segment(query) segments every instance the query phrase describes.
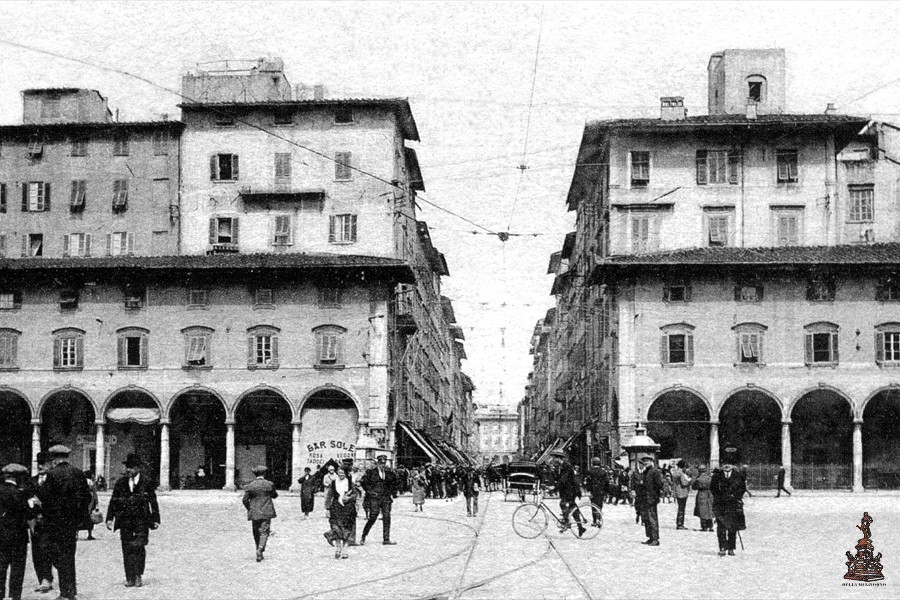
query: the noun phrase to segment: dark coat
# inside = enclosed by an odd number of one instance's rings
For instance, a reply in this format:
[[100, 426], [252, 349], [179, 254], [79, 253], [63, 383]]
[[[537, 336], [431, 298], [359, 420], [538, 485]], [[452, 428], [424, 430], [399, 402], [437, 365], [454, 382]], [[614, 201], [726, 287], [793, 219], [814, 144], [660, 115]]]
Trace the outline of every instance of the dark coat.
[[602, 500], [608, 492], [609, 480], [609, 476], [603, 468], [599, 467], [593, 467], [588, 471], [586, 481], [586, 486], [591, 496], [592, 500]]
[[663, 477], [659, 469], [654, 466], [649, 466], [643, 473], [642, 483], [640, 492], [643, 496], [642, 506], [651, 506], [659, 503], [664, 484]]
[[262, 477], [258, 477], [244, 487], [244, 494], [242, 502], [248, 513], [248, 520], [260, 520], [276, 518], [276, 513], [273, 500], [279, 496], [273, 483]]
[[127, 476], [119, 478], [115, 484], [106, 517], [106, 522], [114, 521], [114, 530], [122, 530], [146, 533], [151, 527], [155, 528], [160, 522], [160, 513], [155, 492], [156, 484], [145, 475], [141, 474], [137, 484], [132, 492], [129, 484], [130, 478]]
[[566, 501], [571, 502], [581, 496], [581, 486], [578, 478], [575, 473], [572, 465], [567, 463], [562, 463], [556, 485], [561, 501]]
[[746, 490], [746, 483], [743, 475], [735, 469], [731, 473], [730, 477], [726, 479], [724, 471], [716, 471], [712, 477], [710, 488], [713, 496], [713, 509], [716, 517], [727, 529], [740, 531], [746, 529], [742, 498]]
[[369, 502], [375, 502], [383, 500], [392, 500], [398, 494], [398, 482], [396, 474], [392, 469], [386, 467], [384, 470], [384, 478], [380, 478], [378, 468], [368, 469], [361, 479], [360, 484], [364, 491]]
[[712, 495], [710, 490], [711, 478], [708, 473], [704, 472], [692, 481], [691, 488], [697, 491], [694, 510], [694, 516], [704, 520], [713, 520], [715, 516], [713, 509]]
[[28, 519], [32, 516], [27, 502], [28, 496], [14, 484], [4, 481], [0, 481], [0, 548], [13, 548], [26, 546], [28, 542]]
[[316, 477], [312, 475], [304, 475], [297, 480], [301, 487], [300, 492], [302, 498], [310, 499], [314, 497], [318, 484]]
[[41, 501], [44, 518], [45, 530], [52, 535], [75, 536], [77, 531], [90, 519], [88, 508], [92, 499], [92, 495], [83, 472], [67, 462], [62, 462], [49, 470], [44, 485], [38, 490], [38, 497]]

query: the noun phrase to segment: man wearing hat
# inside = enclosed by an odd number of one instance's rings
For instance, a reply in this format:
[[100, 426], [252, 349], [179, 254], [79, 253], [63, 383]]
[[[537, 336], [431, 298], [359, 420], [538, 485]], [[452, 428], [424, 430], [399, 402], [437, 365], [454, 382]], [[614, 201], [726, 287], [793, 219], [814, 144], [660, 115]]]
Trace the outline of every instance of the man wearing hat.
[[[36, 519], [31, 531], [32, 559], [36, 576], [39, 584], [34, 591], [45, 593], [53, 589], [53, 571], [50, 559], [49, 544], [43, 517], [39, 515]], [[49, 453], [43, 451], [38, 453], [36, 458], [38, 473], [31, 478], [30, 493], [39, 498], [46, 482], [51, 460]]]
[[51, 459], [51, 465], [44, 483], [39, 492], [51, 563], [57, 569], [60, 599], [74, 600], [77, 596], [76, 551], [77, 532], [90, 517], [88, 509], [92, 496], [83, 472], [69, 463], [70, 449], [64, 445], [58, 444], [47, 449]]
[[115, 484], [106, 517], [106, 525], [109, 530], [119, 530], [126, 580], [125, 587], [141, 587], [146, 560], [146, 546], [149, 540], [149, 530], [158, 528], [160, 521], [160, 513], [155, 492], [156, 485], [151, 479], [142, 473], [144, 462], [138, 454], [129, 453], [124, 462], [126, 476], [118, 479]]
[[[598, 456], [591, 460], [591, 467], [587, 473], [586, 486], [590, 494], [592, 503], [602, 510], [604, 499], [608, 491], [609, 476], [606, 471], [601, 465], [601, 460]], [[602, 516], [596, 509], [592, 509], [594, 513], [592, 524], [598, 527], [602, 525]]]
[[694, 515], [700, 519], [701, 531], [705, 531], [712, 532], [715, 515], [713, 509], [712, 495], [710, 490], [711, 482], [711, 476], [708, 474], [706, 465], [702, 464], [698, 466], [699, 475], [692, 481], [691, 488], [697, 491], [695, 502]]
[[672, 485], [674, 490], [674, 494], [677, 502], [676, 529], [681, 530], [686, 530], [684, 523], [687, 502], [690, 491], [691, 478], [686, 472], [686, 463], [684, 459], [680, 459], [677, 463], [675, 467], [671, 469]]
[[[3, 467], [0, 471], [2, 478], [0, 482], [0, 588], [3, 592], [2, 597], [9, 597], [15, 600], [21, 600], [27, 554], [28, 536], [28, 520], [32, 517], [26, 494], [20, 490], [20, 483], [27, 478], [28, 469], [20, 464], [12, 463]], [[9, 594], [5, 593], [7, 572], [9, 572]]]
[[252, 532], [256, 547], [256, 562], [264, 560], [264, 553], [270, 532], [271, 519], [277, 517], [273, 501], [278, 495], [274, 483], [265, 478], [267, 466], [259, 465], [251, 469], [256, 478], [244, 487], [245, 491], [242, 502], [248, 513], [248, 518], [252, 525]]
[[398, 487], [396, 475], [387, 465], [387, 455], [378, 455], [376, 461], [376, 467], [367, 471], [361, 479], [361, 485], [369, 499], [368, 504], [369, 513], [359, 545], [364, 545], [366, 538], [381, 512], [383, 515], [383, 545], [393, 545], [397, 544], [390, 539], [390, 531], [392, 500], [397, 494]]
[[743, 475], [736, 467], [740, 462], [738, 449], [729, 447], [723, 451], [721, 461], [723, 468], [712, 476], [711, 489], [713, 500], [713, 508], [716, 519], [719, 548], [719, 556], [734, 555], [737, 532], [745, 529], [745, 518], [743, 510], [743, 496], [746, 491], [746, 483]]
[[643, 471], [640, 475], [638, 489], [636, 493], [641, 495], [642, 518], [648, 540], [642, 543], [651, 546], [659, 546], [659, 528], [657, 506], [659, 502], [664, 483], [662, 474], [655, 465], [655, 457], [649, 454], [643, 456], [640, 460]]
[[[562, 514], [562, 524], [559, 530], [566, 531], [569, 527], [570, 514], [575, 507], [575, 499], [581, 496], [581, 486], [573, 467], [566, 453], [557, 449], [550, 453], [559, 469], [556, 486], [560, 499], [560, 507]], [[579, 538], [583, 533], [585, 529], [580, 520], [577, 525]], [[579, 519], [586, 518], [582, 514]]]

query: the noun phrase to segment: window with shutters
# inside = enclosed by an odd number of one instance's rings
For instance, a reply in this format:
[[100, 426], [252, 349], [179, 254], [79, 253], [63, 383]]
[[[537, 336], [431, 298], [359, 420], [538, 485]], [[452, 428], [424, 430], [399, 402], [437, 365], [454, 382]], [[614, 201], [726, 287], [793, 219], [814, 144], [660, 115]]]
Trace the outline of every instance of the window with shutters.
[[71, 212], [78, 212], [84, 210], [86, 202], [86, 180], [73, 180], [71, 183], [71, 189], [70, 208]]
[[630, 248], [633, 253], [640, 253], [653, 251], [657, 245], [655, 237], [655, 216], [645, 215], [632, 215], [630, 219]]
[[775, 246], [797, 246], [803, 243], [802, 235], [803, 225], [803, 210], [799, 209], [783, 209], [774, 211], [775, 241]]
[[630, 179], [631, 183], [631, 187], [645, 187], [649, 185], [650, 181], [650, 153], [645, 151], [630, 151], [631, 173]]
[[51, 186], [49, 182], [34, 181], [22, 184], [22, 212], [41, 212], [50, 210], [50, 190]]
[[205, 309], [209, 307], [209, 290], [196, 288], [188, 290], [188, 309]]
[[355, 243], [357, 240], [357, 215], [353, 214], [339, 214], [330, 216], [329, 227], [329, 243], [340, 244]]
[[70, 153], [72, 157], [83, 157], [88, 155], [88, 137], [72, 137]]
[[875, 329], [875, 351], [876, 363], [880, 365], [900, 366], [900, 323], [892, 322], [877, 325]]
[[675, 281], [665, 284], [663, 290], [663, 301], [666, 302], [678, 303], [689, 302], [691, 301], [691, 287], [689, 282], [683, 281]]
[[703, 214], [704, 222], [705, 237], [707, 245], [711, 247], [718, 247], [731, 246], [731, 235], [732, 210], [710, 209], [706, 209]]
[[258, 287], [253, 290], [253, 304], [254, 308], [263, 308], [268, 309], [275, 308], [274, 299], [274, 293], [272, 288], [262, 287]]
[[761, 366], [764, 362], [763, 356], [764, 340], [764, 335], [767, 327], [758, 323], [743, 323], [732, 327], [735, 332], [736, 346], [736, 355], [735, 364], [740, 365]]
[[693, 336], [694, 326], [684, 323], [679, 323], [662, 327], [661, 346], [661, 363], [665, 366], [691, 366], [694, 362], [694, 351]]
[[145, 306], [147, 298], [147, 290], [145, 286], [138, 284], [129, 284], [124, 287], [123, 294], [124, 308], [133, 310], [142, 308]]
[[213, 329], [206, 327], [196, 326], [183, 329], [185, 348], [185, 361], [183, 367], [187, 369], [196, 369], [211, 368], [212, 364], [210, 352]]
[[210, 219], [210, 244], [217, 245], [221, 245], [238, 246], [239, 219], [236, 217], [214, 217]]
[[348, 106], [339, 106], [335, 109], [334, 124], [350, 124], [354, 123], [354, 116], [352, 108]]
[[239, 157], [235, 154], [216, 154], [210, 157], [210, 178], [214, 181], [231, 181], [238, 180], [239, 176]]
[[344, 181], [352, 179], [352, 171], [351, 167], [352, 163], [352, 152], [335, 152], [335, 180]]
[[4, 214], [7, 213], [7, 187], [5, 183], [0, 183], [0, 214]]
[[26, 234], [22, 236], [22, 246], [21, 257], [38, 257], [43, 256], [43, 234]]
[[277, 186], [289, 186], [291, 182], [292, 171], [291, 168], [291, 153], [275, 153], [274, 158], [275, 184]]
[[123, 370], [134, 369], [144, 369], [148, 368], [149, 360], [149, 331], [145, 329], [136, 327], [118, 329], [117, 333], [117, 362], [118, 368]]
[[128, 191], [129, 183], [127, 179], [120, 179], [113, 182], [113, 195], [112, 208], [114, 212], [121, 212], [127, 209], [128, 199], [129, 195]]
[[113, 256], [134, 255], [134, 234], [126, 232], [115, 232], [107, 235], [107, 255]]
[[740, 182], [741, 156], [739, 150], [709, 149], [701, 149], [696, 151], [696, 181], [698, 185], [706, 185], [725, 184], [736, 185]]
[[881, 278], [876, 287], [876, 300], [883, 302], [895, 302], [900, 301], [900, 276], [896, 275], [889, 275]]
[[261, 325], [248, 329], [248, 369], [274, 369], [278, 367], [278, 339], [280, 330], [276, 327], [265, 325]]
[[161, 130], [153, 132], [152, 141], [153, 152], [155, 156], [164, 156], [168, 154], [169, 138], [169, 131]]
[[291, 215], [278, 215], [274, 217], [274, 232], [272, 244], [276, 246], [286, 246], [292, 244], [292, 238]]
[[346, 329], [342, 327], [334, 325], [324, 325], [314, 329], [313, 331], [316, 337], [316, 349], [317, 347], [315, 366], [324, 367], [335, 367], [343, 365], [343, 350], [342, 346], [343, 339]]
[[0, 328], [0, 370], [4, 371], [17, 370], [19, 366], [18, 364], [17, 351], [18, 342], [21, 332], [17, 330], [9, 328]]
[[83, 348], [85, 331], [73, 328], [65, 328], [53, 332], [54, 354], [54, 362], [53, 366], [54, 370], [81, 370], [83, 367]]
[[119, 134], [114, 138], [113, 145], [113, 156], [129, 156], [129, 136], [126, 134]]
[[340, 308], [342, 300], [342, 289], [338, 287], [321, 287], [318, 291], [318, 306], [321, 308]]
[[0, 292], [0, 310], [8, 311], [21, 309], [23, 293], [19, 290], [5, 290]]
[[43, 138], [38, 134], [34, 134], [36, 135], [29, 140], [27, 151], [28, 157], [36, 161], [40, 159], [43, 155], [44, 143]]
[[849, 222], [866, 223], [874, 222], [874, 185], [851, 185], [849, 188]]
[[747, 278], [750, 280], [739, 280], [735, 283], [734, 290], [734, 300], [737, 302], [757, 303], [762, 301], [764, 296], [764, 286], [753, 278]]
[[65, 288], [60, 291], [60, 298], [59, 305], [61, 311], [73, 311], [78, 309], [79, 305], [80, 293], [77, 288]]
[[91, 247], [92, 235], [85, 233], [73, 233], [68, 235], [63, 235], [63, 256], [70, 257], [87, 257], [91, 256]]
[[839, 328], [836, 324], [827, 322], [819, 322], [805, 326], [805, 363], [809, 366], [833, 366], [839, 363], [838, 343], [838, 336]]
[[807, 289], [806, 300], [813, 302], [831, 302], [835, 300], [836, 286], [836, 282], [833, 276], [822, 274], [817, 274], [809, 277], [807, 281]]
[[776, 149], [776, 159], [777, 183], [781, 184], [798, 182], [798, 151], [795, 149]]

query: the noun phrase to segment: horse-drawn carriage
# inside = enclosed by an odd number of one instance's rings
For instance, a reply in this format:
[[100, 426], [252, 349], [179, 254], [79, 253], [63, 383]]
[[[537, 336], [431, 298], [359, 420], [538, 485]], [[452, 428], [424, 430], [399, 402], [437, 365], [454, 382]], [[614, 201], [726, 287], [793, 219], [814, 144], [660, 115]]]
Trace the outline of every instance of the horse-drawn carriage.
[[514, 461], [509, 463], [504, 492], [504, 502], [510, 494], [515, 495], [520, 502], [525, 502], [528, 496], [536, 497], [540, 489], [541, 482], [541, 478], [539, 466], [535, 462], [527, 461]]

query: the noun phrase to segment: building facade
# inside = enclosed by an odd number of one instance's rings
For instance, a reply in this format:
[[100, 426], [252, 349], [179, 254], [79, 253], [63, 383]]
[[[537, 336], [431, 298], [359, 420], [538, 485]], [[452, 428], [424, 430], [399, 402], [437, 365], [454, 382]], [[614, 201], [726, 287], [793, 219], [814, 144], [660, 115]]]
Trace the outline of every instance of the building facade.
[[505, 463], [517, 458], [519, 454], [519, 421], [518, 412], [505, 405], [488, 405], [480, 407], [475, 414], [475, 420], [478, 439], [478, 453], [483, 464], [496, 463]]
[[[835, 114], [831, 105], [821, 114], [790, 114], [784, 103], [784, 53], [780, 50], [729, 50], [712, 55], [709, 66], [709, 116], [688, 117], [682, 97], [662, 98], [660, 118], [600, 121], [587, 124], [567, 204], [578, 216], [574, 240], [566, 239], [554, 284], [558, 305], [568, 311], [575, 338], [565, 332], [560, 371], [578, 374], [583, 361], [603, 377], [597, 393], [606, 410], [594, 412], [598, 423], [608, 422], [610, 456], [615, 457], [640, 423], [661, 446], [661, 457], [716, 464], [723, 444], [741, 446], [757, 486], [772, 485], [778, 465], [783, 464], [798, 487], [882, 487], [896, 484], [900, 466], [884, 460], [895, 443], [880, 425], [891, 412], [889, 361], [883, 359], [896, 318], [891, 289], [898, 197], [896, 164], [884, 151], [891, 143], [893, 128], [861, 118]], [[585, 357], [572, 348], [582, 330], [595, 336]], [[579, 397], [561, 399], [577, 419]], [[598, 454], [596, 445], [580, 453], [584, 460]], [[584, 427], [585, 441], [594, 434]]]

